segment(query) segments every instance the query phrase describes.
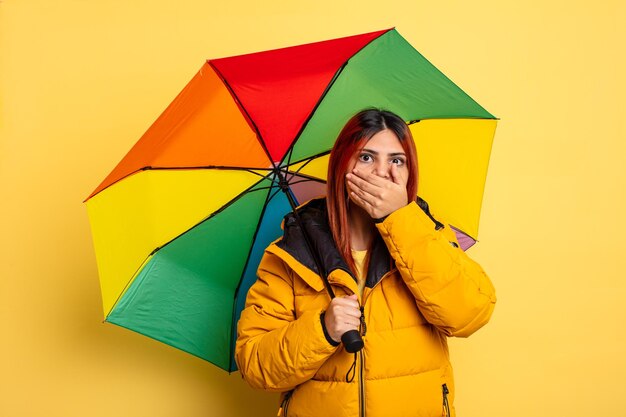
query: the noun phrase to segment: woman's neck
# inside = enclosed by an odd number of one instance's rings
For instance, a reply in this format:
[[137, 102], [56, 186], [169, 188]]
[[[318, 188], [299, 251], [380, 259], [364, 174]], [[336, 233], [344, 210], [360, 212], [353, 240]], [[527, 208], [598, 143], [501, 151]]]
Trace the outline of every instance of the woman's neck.
[[374, 233], [374, 224], [371, 218], [362, 208], [351, 202], [348, 213], [348, 220], [350, 232], [350, 245], [353, 250], [364, 250], [368, 249]]

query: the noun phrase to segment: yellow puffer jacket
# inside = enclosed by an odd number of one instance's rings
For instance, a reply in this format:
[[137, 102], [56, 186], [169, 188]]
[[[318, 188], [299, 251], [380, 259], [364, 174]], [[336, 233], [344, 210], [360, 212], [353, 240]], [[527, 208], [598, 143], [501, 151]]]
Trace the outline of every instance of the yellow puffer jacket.
[[[293, 218], [287, 217], [284, 224], [285, 236], [268, 247], [259, 267], [257, 282], [251, 287], [238, 326], [236, 361], [243, 377], [252, 387], [282, 392], [280, 412], [288, 416], [454, 416], [454, 386], [446, 338], [450, 336], [469, 336], [489, 320], [496, 301], [494, 288], [483, 270], [461, 250], [450, 227], [439, 222], [414, 202], [393, 213], [376, 226], [381, 235], [380, 243], [373, 246], [363, 297], [359, 300], [364, 309], [362, 331], [365, 347], [357, 354], [349, 354], [342, 345], [334, 346], [328, 341], [320, 316], [331, 301]], [[311, 202], [298, 210], [320, 256], [337, 297], [358, 293], [357, 284], [335, 248], [326, 221], [325, 200], [319, 199]]]

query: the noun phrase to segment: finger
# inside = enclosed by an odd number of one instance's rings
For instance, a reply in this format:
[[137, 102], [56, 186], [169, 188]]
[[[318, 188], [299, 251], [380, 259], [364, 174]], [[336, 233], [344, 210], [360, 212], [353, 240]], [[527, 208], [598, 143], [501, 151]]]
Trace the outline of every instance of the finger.
[[[374, 207], [377, 201], [381, 200], [386, 190], [381, 188], [376, 187], [369, 185], [365, 185], [361, 187], [351, 181], [347, 181], [348, 188], [352, 195], [358, 196], [362, 202], [370, 206]], [[360, 204], [363, 208], [367, 209], [368, 208]]]
[[338, 317], [342, 317], [346, 320], [350, 319], [355, 321], [358, 322], [360, 321], [361, 314], [359, 309], [353, 309], [349, 308], [351, 309], [346, 309], [341, 312], [341, 313], [337, 314]]
[[354, 183], [350, 181], [346, 183], [348, 187], [348, 191], [352, 194], [356, 195], [363, 199], [366, 195], [370, 195], [367, 192]]
[[340, 298], [336, 298], [334, 302], [335, 305], [358, 310], [359, 308], [359, 304], [357, 300], [349, 298], [343, 297]]
[[[332, 311], [332, 316], [338, 321], [342, 321], [350, 319], [358, 320], [360, 317], [360, 315], [355, 315], [354, 312], [355, 309], [342, 306], [337, 306], [327, 311]], [[358, 308], [357, 311], [361, 311]]]
[[380, 187], [378, 184], [371, 182], [362, 174], [359, 175], [355, 174], [347, 174], [346, 178], [348, 183], [352, 183], [355, 187], [368, 193], [373, 195], [379, 191], [380, 191]]
[[354, 191], [350, 191], [350, 198], [359, 206], [365, 210], [369, 212], [370, 209], [372, 205], [358, 194]]
[[350, 305], [345, 307], [344, 308], [343, 313], [348, 316], [357, 318], [358, 320], [361, 316], [361, 311], [359, 307], [357, 306]]
[[[358, 184], [364, 187], [368, 185], [376, 187], [384, 187], [389, 181], [389, 180], [375, 174], [362, 172], [356, 169], [352, 170], [352, 175], [357, 178], [353, 181], [360, 183]], [[361, 182], [357, 181], [360, 180]]]
[[341, 297], [344, 299], [342, 300], [348, 301], [354, 305], [359, 306], [358, 298], [357, 294], [352, 294], [347, 296]]
[[347, 319], [342, 322], [348, 327], [349, 327], [349, 330], [356, 329], [358, 329], [360, 324], [360, 321], [358, 320], [349, 320]]
[[343, 311], [347, 314], [359, 316], [361, 315], [360, 311], [360, 307], [357, 302], [357, 304], [349, 303], [347, 303], [343, 305]]
[[361, 324], [360, 317], [356, 317], [343, 314], [337, 314], [333, 316], [332, 320], [330, 320], [328, 324], [335, 329], [339, 326], [344, 323], [357, 327]]
[[357, 184], [351, 181], [346, 181], [347, 190], [351, 195], [353, 194], [358, 195], [360, 196], [365, 194], [365, 191], [360, 188]]
[[361, 316], [357, 317], [348, 315], [341, 314], [336, 316], [336, 322], [339, 323], [346, 323], [357, 327], [361, 324], [360, 317]]
[[397, 166], [394, 162], [393, 164], [392, 162], [390, 172], [391, 176], [391, 180], [396, 184], [401, 185], [403, 185], [403, 178], [402, 178]]

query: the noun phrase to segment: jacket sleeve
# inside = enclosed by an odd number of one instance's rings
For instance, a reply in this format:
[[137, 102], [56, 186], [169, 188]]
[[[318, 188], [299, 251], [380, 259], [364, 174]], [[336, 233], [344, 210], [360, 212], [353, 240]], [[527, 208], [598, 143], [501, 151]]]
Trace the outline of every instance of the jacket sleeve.
[[266, 251], [258, 270], [258, 279], [248, 292], [245, 308], [238, 323], [238, 336], [236, 344], [235, 357], [242, 376], [252, 387], [273, 391], [286, 391], [310, 379], [327, 359], [337, 348], [329, 344], [324, 335], [320, 317], [322, 310], [307, 311], [296, 318], [292, 275], [279, 257]]
[[402, 277], [415, 298], [418, 307], [426, 319], [446, 335], [467, 337], [487, 323], [493, 311], [496, 301], [495, 290], [491, 282], [479, 264], [470, 259], [458, 245], [455, 234], [447, 223], [437, 231], [433, 220], [413, 201], [408, 205], [395, 211], [377, 226]]

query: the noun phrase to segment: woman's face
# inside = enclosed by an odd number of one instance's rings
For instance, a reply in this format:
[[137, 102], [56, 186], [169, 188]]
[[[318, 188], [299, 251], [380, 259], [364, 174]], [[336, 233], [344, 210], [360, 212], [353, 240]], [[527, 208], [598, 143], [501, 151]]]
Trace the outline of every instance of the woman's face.
[[365, 143], [364, 147], [358, 151], [353, 157], [348, 167], [350, 172], [355, 169], [367, 174], [371, 173], [380, 177], [387, 179], [392, 180], [391, 167], [395, 165], [395, 173], [401, 179], [401, 183], [406, 186], [408, 179], [407, 157], [399, 139], [392, 130], [386, 129], [373, 135], [371, 139]]

